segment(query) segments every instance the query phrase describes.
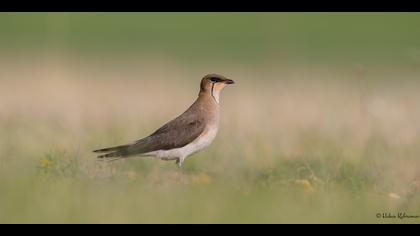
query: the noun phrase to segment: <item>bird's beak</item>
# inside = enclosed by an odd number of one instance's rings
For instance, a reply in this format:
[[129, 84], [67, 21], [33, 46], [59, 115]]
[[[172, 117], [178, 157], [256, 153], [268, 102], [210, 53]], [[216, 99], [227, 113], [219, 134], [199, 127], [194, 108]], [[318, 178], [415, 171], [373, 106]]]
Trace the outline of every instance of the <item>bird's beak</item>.
[[234, 84], [235, 82], [233, 80], [227, 79], [223, 82], [226, 84]]

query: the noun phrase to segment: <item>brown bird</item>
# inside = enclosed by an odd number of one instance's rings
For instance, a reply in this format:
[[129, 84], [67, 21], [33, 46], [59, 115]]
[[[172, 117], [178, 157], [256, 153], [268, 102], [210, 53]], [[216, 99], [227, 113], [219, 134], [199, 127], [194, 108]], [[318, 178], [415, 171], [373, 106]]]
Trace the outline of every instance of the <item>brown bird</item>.
[[105, 153], [97, 157], [102, 159], [115, 160], [135, 155], [142, 156], [153, 156], [163, 160], [175, 160], [180, 168], [185, 158], [209, 146], [216, 136], [219, 125], [219, 117], [220, 113], [219, 104], [220, 93], [227, 84], [234, 84], [234, 81], [217, 74], [209, 74], [202, 79], [200, 85], [200, 91], [196, 100], [186, 111], [176, 118], [167, 123], [150, 135], [131, 144], [96, 150], [93, 152], [100, 153]]

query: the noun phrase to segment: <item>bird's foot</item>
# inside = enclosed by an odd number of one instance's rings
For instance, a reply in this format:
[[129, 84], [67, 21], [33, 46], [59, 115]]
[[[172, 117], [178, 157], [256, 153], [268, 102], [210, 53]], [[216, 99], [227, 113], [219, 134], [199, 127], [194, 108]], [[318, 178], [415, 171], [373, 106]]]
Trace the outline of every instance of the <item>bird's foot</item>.
[[183, 159], [179, 158], [177, 160], [176, 158], [176, 163], [178, 166], [179, 171], [181, 178], [181, 180], [184, 184], [186, 180], [185, 178], [184, 169], [182, 165], [182, 160]]

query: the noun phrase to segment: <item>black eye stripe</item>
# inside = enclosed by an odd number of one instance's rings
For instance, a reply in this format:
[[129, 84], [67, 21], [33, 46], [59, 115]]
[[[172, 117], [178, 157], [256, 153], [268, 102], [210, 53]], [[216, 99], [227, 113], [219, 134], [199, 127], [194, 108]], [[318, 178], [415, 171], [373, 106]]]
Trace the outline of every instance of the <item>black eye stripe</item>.
[[211, 81], [215, 83], [217, 82], [221, 82], [222, 80], [219, 78], [210, 78]]

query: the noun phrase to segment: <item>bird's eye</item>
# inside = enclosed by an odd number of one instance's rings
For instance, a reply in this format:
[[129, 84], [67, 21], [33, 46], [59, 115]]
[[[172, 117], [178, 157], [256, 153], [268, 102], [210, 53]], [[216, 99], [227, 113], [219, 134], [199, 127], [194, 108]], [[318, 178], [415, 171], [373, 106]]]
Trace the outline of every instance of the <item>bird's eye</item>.
[[216, 78], [212, 78], [210, 79], [212, 83], [216, 83], [220, 81]]

